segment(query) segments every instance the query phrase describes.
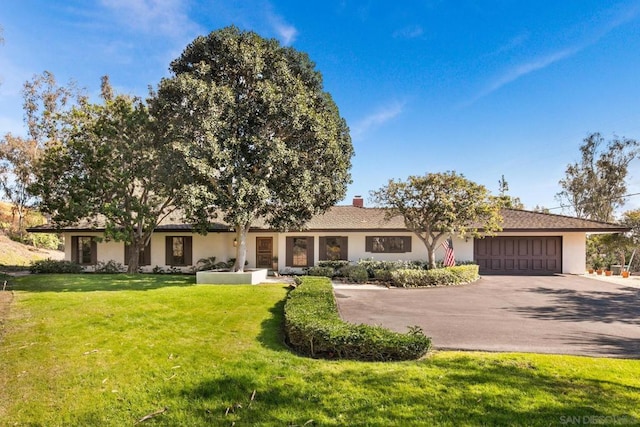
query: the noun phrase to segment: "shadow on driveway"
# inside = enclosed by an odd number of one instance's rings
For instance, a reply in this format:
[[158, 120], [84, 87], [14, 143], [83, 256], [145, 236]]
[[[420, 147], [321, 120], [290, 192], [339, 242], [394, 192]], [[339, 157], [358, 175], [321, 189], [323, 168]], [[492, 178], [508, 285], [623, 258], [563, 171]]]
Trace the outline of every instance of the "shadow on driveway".
[[432, 338], [435, 349], [448, 349], [527, 352], [632, 358], [640, 358], [640, 289], [581, 277], [560, 275], [556, 276], [485, 276], [474, 284], [457, 287], [421, 289], [382, 289], [376, 290], [336, 289], [335, 293], [342, 318], [349, 322], [381, 325], [393, 330], [405, 332], [409, 326], [418, 325]]

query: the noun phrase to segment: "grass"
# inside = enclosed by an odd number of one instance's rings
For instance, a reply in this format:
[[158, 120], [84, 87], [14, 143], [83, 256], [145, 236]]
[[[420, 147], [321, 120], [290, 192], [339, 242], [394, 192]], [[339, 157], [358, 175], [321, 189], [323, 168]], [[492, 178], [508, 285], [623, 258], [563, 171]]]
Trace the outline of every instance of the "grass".
[[529, 354], [440, 352], [416, 362], [377, 363], [315, 360], [296, 356], [285, 347], [281, 333], [283, 304], [287, 291], [285, 285], [243, 286], [194, 285], [192, 276], [167, 276], [46, 275], [21, 277], [13, 282], [14, 296], [8, 317], [0, 327], [0, 425], [100, 425], [111, 426], [132, 425], [150, 413], [165, 411], [142, 422], [148, 425], [352, 425], [558, 425], [578, 422], [640, 424], [640, 360], [629, 360]]

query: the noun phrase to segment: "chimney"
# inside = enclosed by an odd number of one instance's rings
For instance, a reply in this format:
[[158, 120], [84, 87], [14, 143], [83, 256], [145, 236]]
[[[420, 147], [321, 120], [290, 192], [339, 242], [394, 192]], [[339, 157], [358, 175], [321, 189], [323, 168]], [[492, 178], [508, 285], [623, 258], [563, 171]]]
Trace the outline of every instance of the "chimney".
[[353, 198], [353, 206], [356, 207], [363, 208], [364, 206], [364, 201], [362, 197], [363, 196], [357, 195]]

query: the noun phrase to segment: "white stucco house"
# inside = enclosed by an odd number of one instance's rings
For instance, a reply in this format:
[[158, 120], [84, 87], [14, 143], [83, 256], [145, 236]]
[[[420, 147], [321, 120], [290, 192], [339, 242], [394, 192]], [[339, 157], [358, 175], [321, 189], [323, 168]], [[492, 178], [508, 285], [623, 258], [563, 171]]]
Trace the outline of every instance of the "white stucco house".
[[[362, 197], [355, 197], [352, 205], [334, 207], [324, 214], [311, 219], [302, 231], [281, 232], [258, 225], [250, 229], [247, 244], [248, 268], [269, 268], [284, 273], [315, 265], [321, 260], [338, 259], [354, 261], [365, 258], [380, 260], [426, 260], [426, 248], [416, 236], [405, 228], [401, 216], [385, 222], [383, 209], [364, 207]], [[566, 216], [520, 210], [502, 209], [503, 231], [493, 237], [463, 239], [453, 236], [455, 258], [460, 261], [474, 261], [479, 264], [481, 274], [543, 275], [560, 273], [569, 274], [583, 274], [585, 269], [586, 233], [615, 233], [627, 231], [624, 227], [614, 224], [585, 220]], [[189, 269], [200, 259], [215, 256], [218, 261], [225, 261], [235, 256], [235, 233], [227, 224], [212, 223], [207, 235], [194, 233], [191, 226], [169, 217], [158, 226], [140, 259], [143, 270], [150, 271], [155, 267]], [[90, 268], [99, 261], [106, 262], [112, 260], [125, 265], [127, 249], [123, 243], [101, 239], [104, 230], [96, 227], [68, 227], [58, 231], [50, 225], [29, 230], [33, 232], [61, 232], [65, 241], [65, 259], [77, 262]], [[436, 257], [442, 258], [444, 253], [442, 248]]]

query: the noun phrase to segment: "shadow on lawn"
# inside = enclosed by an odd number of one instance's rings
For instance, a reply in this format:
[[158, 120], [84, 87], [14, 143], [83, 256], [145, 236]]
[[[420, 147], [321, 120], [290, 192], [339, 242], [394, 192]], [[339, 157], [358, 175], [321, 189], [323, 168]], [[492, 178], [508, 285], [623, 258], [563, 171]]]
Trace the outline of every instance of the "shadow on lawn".
[[286, 296], [269, 309], [272, 316], [261, 322], [261, 330], [257, 338], [262, 346], [270, 350], [291, 352], [291, 351], [285, 342], [284, 323], [284, 308], [286, 300]]
[[584, 321], [609, 323], [618, 322], [635, 325], [640, 325], [640, 305], [636, 304], [640, 296], [640, 289], [628, 287], [622, 288], [616, 291], [580, 291], [568, 289], [560, 289], [539, 287], [526, 290], [532, 292], [545, 294], [550, 297], [550, 303], [545, 306], [517, 307], [512, 310], [532, 318], [547, 320], [556, 320], [574, 322]]
[[623, 417], [630, 425], [639, 421], [630, 414], [637, 408], [640, 388], [583, 378], [567, 377], [541, 373], [529, 360], [478, 359], [462, 356], [454, 359], [427, 360], [410, 364], [403, 363], [343, 365], [339, 362], [320, 362], [310, 365], [286, 365], [279, 370], [262, 368], [261, 364], [248, 360], [176, 392], [187, 400], [185, 411], [190, 411], [192, 418], [219, 425], [241, 422], [245, 424], [302, 425], [309, 420], [315, 421], [312, 425], [334, 424], [347, 425], [421, 425], [438, 424], [461, 425], [559, 425], [571, 417]]
[[166, 275], [144, 274], [131, 275], [123, 274], [100, 274], [87, 273], [83, 274], [47, 274], [29, 275], [12, 278], [10, 282], [14, 290], [32, 292], [82, 292], [105, 291], [144, 291], [169, 287], [183, 287], [195, 285], [195, 276], [183, 275]]

